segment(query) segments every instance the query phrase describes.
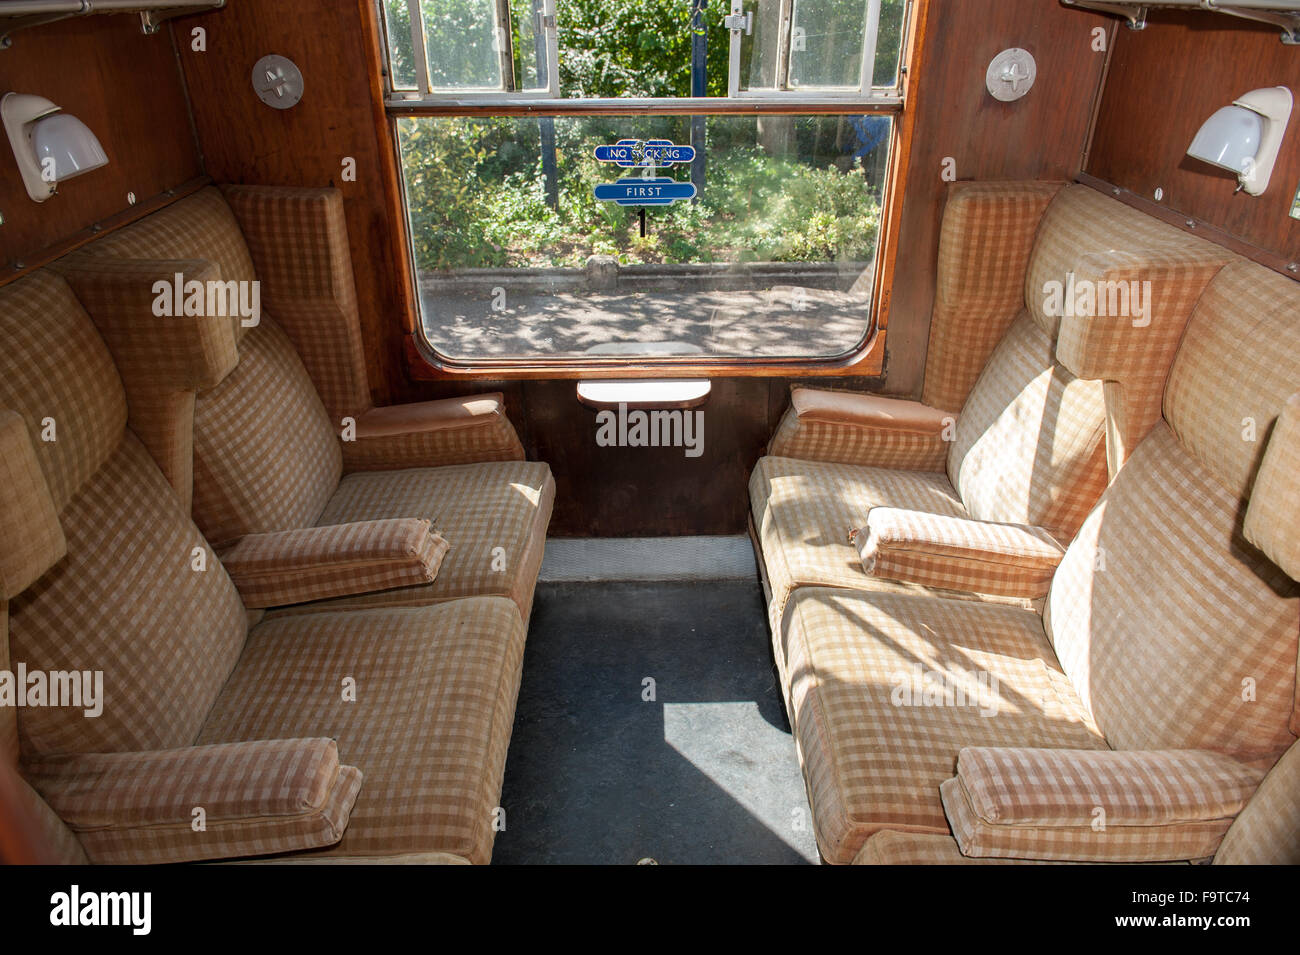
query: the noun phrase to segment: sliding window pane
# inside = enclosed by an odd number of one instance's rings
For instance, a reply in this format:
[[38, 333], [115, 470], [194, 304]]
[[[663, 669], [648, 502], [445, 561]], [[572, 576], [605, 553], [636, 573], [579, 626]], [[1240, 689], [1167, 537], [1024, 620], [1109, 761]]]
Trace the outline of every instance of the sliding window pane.
[[390, 87], [395, 90], [415, 90], [418, 84], [407, 0], [385, 0], [383, 7], [385, 26], [388, 42], [388, 60]]
[[778, 54], [782, 0], [745, 0], [743, 11], [752, 15], [752, 33], [740, 36], [740, 88], [744, 90], [773, 90], [778, 88], [782, 78], [778, 76]]
[[497, 31], [496, 0], [421, 0], [429, 75], [434, 89], [502, 89], [501, 37]]
[[868, 0], [794, 0], [790, 47], [790, 87], [795, 88], [830, 88], [841, 87], [858, 88], [861, 82], [862, 55]]
[[[576, 3], [557, 0], [561, 96], [568, 98], [616, 97], [685, 97], [691, 94], [692, 54], [692, 5], [690, 0], [616, 0]], [[702, 22], [707, 39], [707, 95], [726, 96], [729, 34], [722, 24], [722, 13], [727, 0], [709, 0]]]
[[906, 12], [907, 0], [882, 0], [878, 32], [877, 49], [873, 72], [873, 85], [882, 88], [893, 88], [898, 84], [899, 74], [899, 65]]
[[545, 32], [538, 28], [543, 14], [543, 0], [512, 0], [509, 4], [513, 44], [515, 88], [526, 92], [548, 88], [547, 54]]

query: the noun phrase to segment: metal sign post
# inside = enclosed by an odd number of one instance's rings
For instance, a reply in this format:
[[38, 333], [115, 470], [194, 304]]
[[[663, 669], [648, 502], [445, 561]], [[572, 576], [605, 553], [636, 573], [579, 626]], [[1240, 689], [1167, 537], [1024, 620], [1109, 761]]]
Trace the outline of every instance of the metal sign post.
[[639, 140], [625, 139], [613, 144], [599, 145], [594, 149], [594, 157], [599, 161], [614, 164], [621, 168], [643, 170], [640, 176], [625, 176], [612, 183], [603, 183], [594, 187], [593, 194], [597, 200], [615, 202], [618, 206], [639, 207], [640, 235], [645, 238], [647, 227], [646, 207], [693, 199], [699, 194], [695, 183], [679, 181], [669, 176], [656, 176], [657, 168], [693, 163], [697, 151], [693, 146], [678, 145], [666, 140]]

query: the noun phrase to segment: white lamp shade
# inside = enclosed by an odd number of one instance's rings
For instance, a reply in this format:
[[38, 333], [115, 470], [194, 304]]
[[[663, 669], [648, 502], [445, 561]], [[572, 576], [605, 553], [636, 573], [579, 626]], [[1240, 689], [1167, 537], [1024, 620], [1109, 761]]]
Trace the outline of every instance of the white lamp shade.
[[39, 119], [31, 126], [31, 138], [37, 162], [42, 170], [49, 168], [49, 160], [53, 160], [53, 181], [60, 182], [108, 164], [108, 158], [97, 138], [85, 124], [74, 116], [60, 112]]
[[1248, 170], [1256, 158], [1262, 140], [1264, 120], [1260, 114], [1240, 106], [1232, 105], [1218, 110], [1201, 126], [1187, 151], [1189, 155], [1238, 174]]

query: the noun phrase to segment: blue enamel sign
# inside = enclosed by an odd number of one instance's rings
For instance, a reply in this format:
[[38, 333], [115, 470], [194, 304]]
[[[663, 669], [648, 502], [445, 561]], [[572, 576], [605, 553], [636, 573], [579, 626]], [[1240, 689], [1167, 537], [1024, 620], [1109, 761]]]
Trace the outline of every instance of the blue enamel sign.
[[594, 154], [598, 161], [615, 163], [624, 168], [668, 167], [675, 164], [691, 162], [695, 156], [695, 150], [693, 146], [677, 145], [667, 140], [655, 140], [643, 141], [631, 139], [623, 139], [614, 144], [596, 146]]
[[622, 206], [640, 206], [669, 205], [677, 201], [693, 199], [698, 192], [692, 182], [683, 182], [667, 177], [644, 178], [640, 177], [621, 178], [617, 182], [597, 185], [594, 189], [595, 198], [604, 201], [612, 201]]

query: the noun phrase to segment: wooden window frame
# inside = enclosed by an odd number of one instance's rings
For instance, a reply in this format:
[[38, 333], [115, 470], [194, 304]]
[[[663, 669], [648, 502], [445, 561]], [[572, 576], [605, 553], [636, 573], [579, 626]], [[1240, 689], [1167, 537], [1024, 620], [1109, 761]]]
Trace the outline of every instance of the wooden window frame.
[[[547, 100], [507, 97], [394, 103], [388, 100], [381, 76], [386, 60], [378, 7], [370, 0], [361, 0], [369, 10], [367, 39], [374, 58], [371, 85], [376, 122], [389, 147], [384, 151], [386, 196], [402, 290], [402, 356], [409, 378], [419, 381], [474, 380], [554, 380], [665, 377], [783, 377], [882, 376], [885, 368], [885, 350], [893, 280], [898, 263], [898, 239], [913, 137], [917, 83], [923, 69], [920, 45], [929, 11], [929, 0], [910, 0], [900, 59], [898, 94], [851, 101], [798, 102], [781, 97], [731, 99], [722, 97], [640, 100], [630, 107], [625, 101], [596, 99]], [[870, 318], [861, 340], [848, 352], [826, 357], [759, 358], [694, 356], [629, 359], [625, 357], [602, 358], [576, 355], [454, 358], [437, 352], [422, 331], [413, 254], [400, 162], [396, 123], [400, 116], [537, 116], [630, 115], [739, 115], [882, 114], [892, 116], [889, 166], [886, 174], [881, 231], [877, 246]]]

